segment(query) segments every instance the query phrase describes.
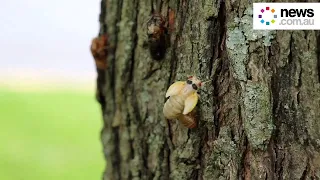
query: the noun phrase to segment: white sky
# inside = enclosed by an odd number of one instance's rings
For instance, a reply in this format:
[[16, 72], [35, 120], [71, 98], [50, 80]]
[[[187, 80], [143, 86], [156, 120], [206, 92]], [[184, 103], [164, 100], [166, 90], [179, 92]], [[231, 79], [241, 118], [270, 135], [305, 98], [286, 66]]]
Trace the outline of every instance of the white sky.
[[94, 62], [89, 50], [91, 39], [98, 34], [99, 24], [100, 0], [15, 0], [7, 0], [1, 2], [0, 13], [0, 82], [10, 81], [9, 78], [23, 79], [25, 81], [35, 81], [43, 79], [55, 79], [71, 81], [95, 81], [96, 74], [94, 66]]

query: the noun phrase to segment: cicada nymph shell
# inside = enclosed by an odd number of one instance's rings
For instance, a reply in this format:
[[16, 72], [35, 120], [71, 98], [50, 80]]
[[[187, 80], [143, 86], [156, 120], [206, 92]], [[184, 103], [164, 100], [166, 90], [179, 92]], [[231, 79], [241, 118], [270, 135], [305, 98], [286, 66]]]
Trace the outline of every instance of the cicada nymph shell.
[[147, 26], [148, 44], [151, 57], [155, 60], [160, 60], [164, 58], [166, 52], [168, 41], [167, 43], [167, 39], [168, 31], [166, 26], [166, 22], [161, 14], [157, 13], [153, 14], [149, 21], [147, 22]]
[[91, 45], [90, 49], [93, 57], [94, 57], [95, 62], [96, 66], [97, 69], [104, 70], [107, 68], [107, 42], [108, 38], [106, 34], [105, 34], [103, 35], [102, 35], [93, 39]]

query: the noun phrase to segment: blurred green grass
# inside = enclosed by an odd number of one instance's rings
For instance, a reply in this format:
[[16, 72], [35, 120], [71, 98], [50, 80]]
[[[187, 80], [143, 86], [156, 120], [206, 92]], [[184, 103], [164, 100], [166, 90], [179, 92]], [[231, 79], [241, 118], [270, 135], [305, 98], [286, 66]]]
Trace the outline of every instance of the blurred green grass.
[[89, 91], [53, 90], [48, 92], [35, 90], [31, 91], [22, 91], [12, 90], [0, 87], [0, 180], [36, 180], [40, 179], [53, 180], [78, 180], [101, 179], [105, 164], [100, 141], [100, 132], [102, 125], [102, 119], [100, 109], [94, 98], [94, 93]]

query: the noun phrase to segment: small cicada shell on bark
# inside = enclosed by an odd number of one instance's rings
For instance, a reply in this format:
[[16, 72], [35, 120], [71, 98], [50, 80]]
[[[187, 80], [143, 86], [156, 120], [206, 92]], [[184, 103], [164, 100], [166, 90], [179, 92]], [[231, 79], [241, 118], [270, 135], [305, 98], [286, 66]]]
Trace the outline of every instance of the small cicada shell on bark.
[[102, 35], [97, 37], [93, 39], [91, 43], [90, 50], [95, 61], [95, 64], [98, 76], [97, 77], [97, 82], [96, 97], [97, 101], [101, 104], [103, 111], [106, 103], [105, 100], [105, 96], [103, 92], [103, 87], [105, 84], [105, 75], [107, 67], [107, 57], [108, 53], [107, 50], [108, 38], [106, 34], [104, 34]]
[[197, 126], [197, 122], [195, 118], [195, 113], [194, 109], [197, 104], [199, 97], [197, 93], [197, 91], [203, 84], [198, 78], [194, 76], [190, 76], [187, 80], [188, 81], [180, 81], [176, 82], [170, 86], [166, 93], [166, 98], [170, 97], [169, 98], [164, 105], [163, 111], [164, 117], [170, 120], [177, 119], [185, 126], [189, 128], [193, 128]]
[[151, 57], [156, 60], [160, 60], [164, 58], [168, 44], [167, 39], [168, 31], [166, 26], [166, 22], [162, 16], [162, 15], [155, 13], [150, 19], [147, 23], [147, 28], [148, 40], [147, 45], [148, 45]]
[[102, 35], [93, 39], [91, 45], [90, 49], [93, 57], [95, 61], [96, 67], [97, 69], [101, 70], [105, 70], [107, 67], [107, 41], [108, 39], [106, 34], [105, 34], [103, 35]]

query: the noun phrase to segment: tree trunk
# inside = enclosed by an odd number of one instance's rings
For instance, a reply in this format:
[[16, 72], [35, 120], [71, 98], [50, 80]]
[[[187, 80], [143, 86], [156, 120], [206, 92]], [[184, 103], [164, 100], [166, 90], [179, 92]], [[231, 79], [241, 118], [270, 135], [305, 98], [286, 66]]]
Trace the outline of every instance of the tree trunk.
[[[169, 0], [165, 1], [147, 0], [102, 0], [100, 19], [100, 35], [107, 33], [108, 43], [107, 69], [98, 71], [98, 87], [103, 113], [104, 125], [101, 136], [107, 163], [104, 179], [116, 180], [121, 179], [182, 179], [269, 179], [320, 179], [320, 84], [319, 35], [318, 31], [252, 31], [252, 2], [237, 0]], [[166, 121], [162, 112], [166, 91], [173, 82], [186, 79], [190, 75], [195, 75], [202, 80], [212, 79], [211, 83], [207, 83], [201, 90], [197, 110], [198, 126], [193, 129], [186, 128], [177, 121]], [[142, 45], [148, 40], [146, 23], [150, 18], [153, 11], [161, 13], [166, 20], [170, 16], [170, 45], [163, 60], [157, 61], [152, 59], [148, 50]]]

